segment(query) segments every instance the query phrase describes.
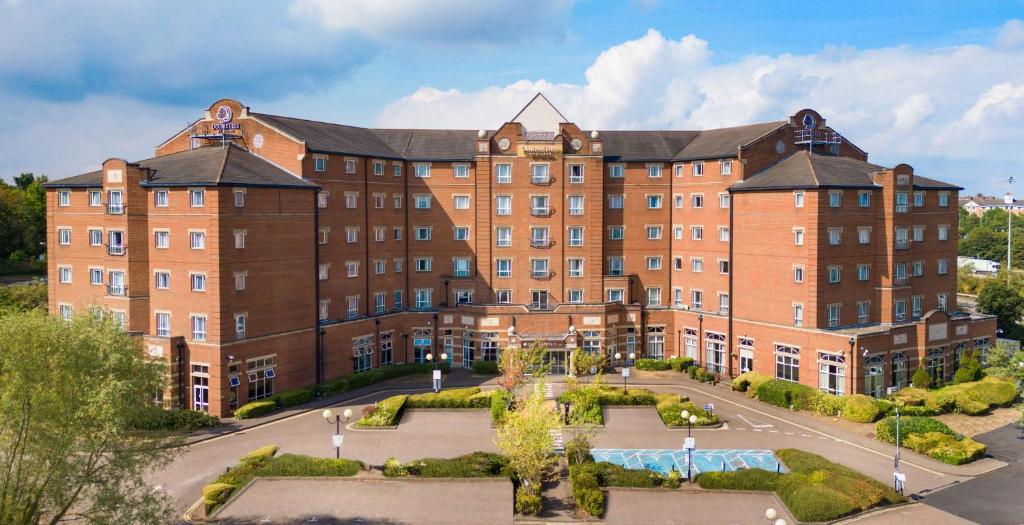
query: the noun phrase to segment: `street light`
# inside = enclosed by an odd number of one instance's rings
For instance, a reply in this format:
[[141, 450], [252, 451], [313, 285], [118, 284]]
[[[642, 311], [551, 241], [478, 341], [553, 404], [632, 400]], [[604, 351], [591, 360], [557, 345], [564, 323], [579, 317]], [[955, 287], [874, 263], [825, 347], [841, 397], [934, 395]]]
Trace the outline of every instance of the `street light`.
[[[1007, 241], [1007, 282], [1010, 283], [1010, 273], [1012, 266], [1012, 256], [1011, 252], [1012, 240], [1012, 205], [1014, 202], [1014, 196], [1012, 192], [1007, 192], [1004, 196], [1004, 201], [1007, 205], [1008, 224]], [[1009, 177], [1008, 182], [1011, 186], [1015, 181], [1013, 177]]]
[[[623, 363], [623, 367], [621, 372], [624, 384], [624, 394], [628, 394], [627, 385], [627, 379], [630, 374], [629, 370], [628, 361]], [[616, 352], [614, 355], [615, 360], [621, 360], [622, 356], [621, 352]], [[636, 354], [632, 352], [628, 355], [629, 361], [635, 360]]]
[[901, 495], [903, 494], [903, 486], [905, 479], [905, 475], [901, 474], [899, 466], [900, 458], [900, 417], [899, 406], [898, 403], [895, 407], [895, 434], [894, 479], [894, 490]]
[[785, 519], [778, 517], [778, 512], [773, 508], [768, 508], [765, 512], [765, 516], [766, 520], [773, 523], [773, 525], [788, 525]]
[[347, 425], [353, 413], [350, 408], [346, 408], [341, 415], [334, 415], [330, 409], [325, 409], [322, 413], [322, 415], [329, 425], [332, 421], [332, 416], [336, 427], [336, 431], [332, 438], [332, 442], [336, 450], [336, 458], [340, 459], [340, 449], [342, 445], [344, 437], [341, 431], [341, 418], [344, 417]]

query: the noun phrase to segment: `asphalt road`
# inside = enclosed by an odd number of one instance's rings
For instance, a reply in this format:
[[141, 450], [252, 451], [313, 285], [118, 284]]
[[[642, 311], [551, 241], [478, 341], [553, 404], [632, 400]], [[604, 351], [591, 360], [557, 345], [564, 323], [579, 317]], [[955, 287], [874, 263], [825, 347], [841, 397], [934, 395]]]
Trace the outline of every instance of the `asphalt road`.
[[965, 481], [954, 486], [927, 496], [922, 503], [969, 520], [988, 525], [1018, 525], [1024, 523], [1024, 436], [1018, 424], [1011, 424], [974, 438], [988, 445], [988, 452], [997, 459], [1008, 463], [1008, 465], [987, 475]]

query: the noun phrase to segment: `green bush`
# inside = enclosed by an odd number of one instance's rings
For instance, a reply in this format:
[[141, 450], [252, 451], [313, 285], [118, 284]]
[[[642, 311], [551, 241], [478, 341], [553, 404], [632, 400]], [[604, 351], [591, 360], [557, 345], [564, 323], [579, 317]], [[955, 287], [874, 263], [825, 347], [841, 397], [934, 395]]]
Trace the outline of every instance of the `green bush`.
[[383, 467], [383, 474], [387, 477], [393, 478], [398, 477], [405, 477], [409, 475], [408, 471], [398, 459], [393, 457], [389, 457], [385, 459]]
[[912, 385], [917, 388], [926, 389], [932, 387], [932, 379], [929, 373], [923, 367], [919, 366], [912, 377]]
[[365, 427], [386, 427], [397, 426], [409, 395], [397, 395], [385, 399], [377, 403], [374, 410], [369, 414], [362, 417], [356, 424]]
[[543, 508], [541, 495], [536, 491], [531, 490], [527, 487], [521, 486], [516, 490], [515, 501], [515, 507], [517, 513], [528, 515], [539, 515]]
[[904, 442], [905, 446], [915, 451], [929, 456], [935, 459], [954, 465], [959, 465], [973, 461], [983, 456], [986, 451], [986, 446], [970, 438], [966, 437], [959, 439], [941, 432], [913, 433]]
[[[429, 363], [396, 365], [380, 367], [357, 373], [317, 385], [315, 390], [322, 396], [330, 396], [364, 387], [378, 382], [414, 374], [429, 374], [434, 370], [434, 365]], [[449, 369], [449, 363], [440, 363], [440, 369], [447, 373]]]
[[838, 416], [844, 412], [847, 401], [846, 397], [833, 395], [822, 393], [813, 400], [812, 408], [816, 413], [827, 416]]
[[663, 487], [671, 489], [676, 489], [680, 488], [682, 479], [679, 471], [675, 470], [671, 470], [666, 478], [664, 482]]
[[715, 377], [713, 373], [708, 372], [705, 368], [701, 367], [691, 367], [687, 370], [691, 378], [697, 381], [705, 383], [711, 383]]
[[459, 409], [478, 408], [489, 408], [491, 404], [491, 392], [480, 393], [480, 387], [468, 387], [464, 388], [457, 388], [408, 396], [404, 408], [455, 408]]
[[829, 487], [813, 483], [794, 486], [791, 491], [786, 491], [783, 500], [790, 512], [801, 521], [810, 522], [819, 522], [828, 521], [854, 513], [858, 508], [849, 497]]
[[954, 375], [954, 384], [960, 384], [975, 381], [974, 371], [966, 366], [962, 366], [957, 369]]
[[408, 475], [426, 478], [471, 478], [505, 476], [511, 476], [508, 458], [503, 455], [485, 452], [474, 452], [469, 454], [453, 458], [424, 458], [408, 462], [402, 465]]
[[515, 398], [514, 394], [502, 389], [498, 389], [492, 394], [490, 407], [491, 411], [491, 419], [493, 424], [497, 425], [504, 421], [505, 415]]
[[254, 450], [241, 457], [238, 462], [239, 464], [246, 465], [259, 465], [263, 464], [270, 459], [275, 456], [278, 450], [278, 446], [274, 445], [268, 445]]
[[661, 486], [666, 478], [659, 473], [648, 469], [628, 469], [615, 464], [604, 462], [587, 462], [571, 467], [570, 471], [575, 468], [577, 472], [583, 472], [593, 475], [600, 487], [618, 487], [651, 488]]
[[635, 360], [635, 367], [640, 370], [655, 371], [663, 371], [668, 370], [672, 367], [669, 362], [664, 360], [647, 358], [643, 358]]
[[690, 366], [694, 366], [694, 359], [690, 357], [673, 357], [668, 360], [670, 368], [675, 371], [682, 372], [686, 372]]
[[810, 387], [797, 383], [780, 380], [770, 380], [761, 384], [757, 390], [757, 398], [763, 402], [785, 408], [793, 408], [799, 410], [807, 410], [813, 408], [815, 399], [819, 396], [820, 392]]
[[230, 496], [237, 488], [233, 485], [225, 483], [212, 483], [203, 487], [202, 494], [203, 501], [207, 509], [211, 509], [226, 502]]
[[681, 413], [684, 409], [692, 414], [697, 416], [696, 426], [704, 426], [718, 424], [719, 420], [718, 415], [711, 415], [691, 402], [675, 394], [657, 394], [658, 403], [656, 407], [662, 420], [666, 425], [675, 426], [686, 426], [687, 422], [682, 420]]
[[574, 498], [577, 508], [582, 509], [592, 516], [599, 518], [604, 514], [605, 508], [605, 494], [600, 490], [597, 476], [590, 470], [585, 467], [587, 464], [570, 466], [570, 482]]
[[166, 410], [159, 407], [153, 406], [137, 414], [131, 423], [132, 428], [139, 430], [154, 431], [174, 431], [183, 430], [190, 431], [202, 428], [208, 428], [220, 424], [220, 419], [205, 412], [196, 410], [170, 409]]
[[473, 373], [481, 375], [494, 375], [499, 373], [498, 361], [474, 360], [471, 366]]
[[[900, 417], [900, 445], [905, 447], [905, 442], [908, 437], [913, 434], [922, 434], [934, 432], [938, 432], [955, 437], [956, 433], [945, 424], [937, 420], [927, 417], [923, 417], [909, 416], [911, 417]], [[895, 444], [896, 424], [895, 417], [887, 417], [876, 423], [875, 432], [876, 439], [891, 444]]]
[[928, 389], [913, 387], [908, 387], [900, 390], [890, 396], [893, 401], [901, 403], [904, 408], [908, 406], [924, 406], [926, 400], [929, 394]]
[[1018, 394], [1014, 381], [995, 377], [986, 377], [980, 380], [958, 383], [931, 390], [916, 388], [906, 388], [892, 395], [893, 401], [902, 402], [901, 414], [914, 415], [934, 415], [956, 411], [969, 415], [982, 415], [995, 407], [1010, 406]]
[[581, 425], [588, 424], [603, 425], [603, 416], [601, 408], [601, 394], [599, 385], [591, 384], [565, 391], [559, 398], [560, 403], [570, 402], [569, 423], [575, 425]]
[[625, 390], [619, 387], [601, 386], [599, 389], [599, 401], [601, 405], [633, 406], [642, 405], [656, 405], [656, 400], [655, 394], [649, 390], [638, 388], [632, 388]]
[[261, 400], [247, 403], [238, 408], [234, 412], [234, 417], [237, 419], [247, 419], [264, 415], [273, 412], [277, 407], [276, 402], [272, 400]]
[[[755, 397], [758, 388], [764, 383], [773, 379], [771, 376], [757, 372], [749, 371], [741, 374], [733, 379], [733, 388], [736, 390], [746, 392], [748, 397]], [[746, 388], [742, 388], [742, 385], [746, 385]]]
[[784, 474], [753, 468], [727, 472], [718, 472], [714, 471], [701, 473], [696, 476], [696, 481], [701, 488], [708, 489], [731, 490], [775, 491], [778, 480]]
[[365, 465], [359, 461], [348, 459], [323, 458], [289, 454], [283, 454], [267, 461], [257, 469], [257, 476], [276, 477], [347, 477], [352, 476], [365, 469]]
[[860, 394], [845, 397], [845, 402], [843, 410], [843, 417], [850, 421], [862, 423], [870, 423], [875, 421], [882, 415], [882, 411], [874, 399], [868, 396]]
[[279, 408], [285, 408], [299, 405], [307, 403], [313, 400], [314, 394], [314, 389], [310, 388], [304, 388], [300, 389], [295, 389], [282, 392], [271, 397], [270, 399], [275, 401]]

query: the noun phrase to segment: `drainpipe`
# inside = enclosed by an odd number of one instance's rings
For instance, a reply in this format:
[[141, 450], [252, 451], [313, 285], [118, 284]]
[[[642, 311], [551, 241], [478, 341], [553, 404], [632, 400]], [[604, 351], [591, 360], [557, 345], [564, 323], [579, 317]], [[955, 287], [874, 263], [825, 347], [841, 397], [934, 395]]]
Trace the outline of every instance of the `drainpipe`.
[[370, 298], [370, 278], [371, 274], [369, 264], [369, 247], [370, 243], [369, 238], [369, 201], [370, 197], [368, 188], [369, 166], [372, 161], [369, 159], [364, 159], [364, 171], [363, 173], [364, 181], [363, 204], [364, 208], [364, 272], [365, 294], [366, 300], [364, 302], [367, 316], [371, 315]]
[[697, 355], [696, 358], [696, 362], [698, 366], [702, 366], [702, 361], [701, 357], [703, 354], [702, 350], [703, 340], [703, 322], [704, 318], [703, 314], [698, 314], [699, 329], [698, 336], [697, 346], [696, 351]]
[[318, 203], [320, 191], [319, 187], [314, 192], [313, 206], [314, 216], [314, 222], [313, 226], [314, 232], [314, 288], [315, 292], [314, 327], [316, 340], [315, 345], [315, 384], [321, 383], [324, 377], [323, 368], [323, 331], [320, 327], [320, 317], [319, 313], [320, 297], [319, 268], [320, 253], [319, 232], [319, 208]]
[[179, 408], [183, 410], [186, 409], [186, 394], [185, 385], [184, 354], [183, 354], [185, 345], [183, 340], [179, 339], [176, 345], [178, 352], [177, 358], [178, 364], [178, 388]]
[[733, 363], [734, 359], [733, 350], [734, 346], [733, 329], [734, 311], [736, 303], [734, 296], [734, 275], [735, 271], [734, 256], [734, 241], [736, 233], [734, 229], [734, 217], [735, 201], [732, 200], [732, 195], [730, 192], [729, 211], [729, 229], [728, 262], [729, 266], [728, 283], [728, 301], [729, 299], [727, 338], [728, 366], [728, 373], [730, 378], [734, 376], [734, 372]]

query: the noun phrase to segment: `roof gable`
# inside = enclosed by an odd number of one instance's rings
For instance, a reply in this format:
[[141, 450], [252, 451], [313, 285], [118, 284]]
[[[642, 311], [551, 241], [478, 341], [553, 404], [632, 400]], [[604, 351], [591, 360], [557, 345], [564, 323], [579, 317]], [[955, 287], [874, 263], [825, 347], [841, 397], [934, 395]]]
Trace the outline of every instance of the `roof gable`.
[[519, 111], [511, 121], [521, 124], [525, 132], [532, 133], [553, 133], [557, 134], [560, 130], [560, 125], [569, 122], [542, 93], [537, 93], [531, 101]]

